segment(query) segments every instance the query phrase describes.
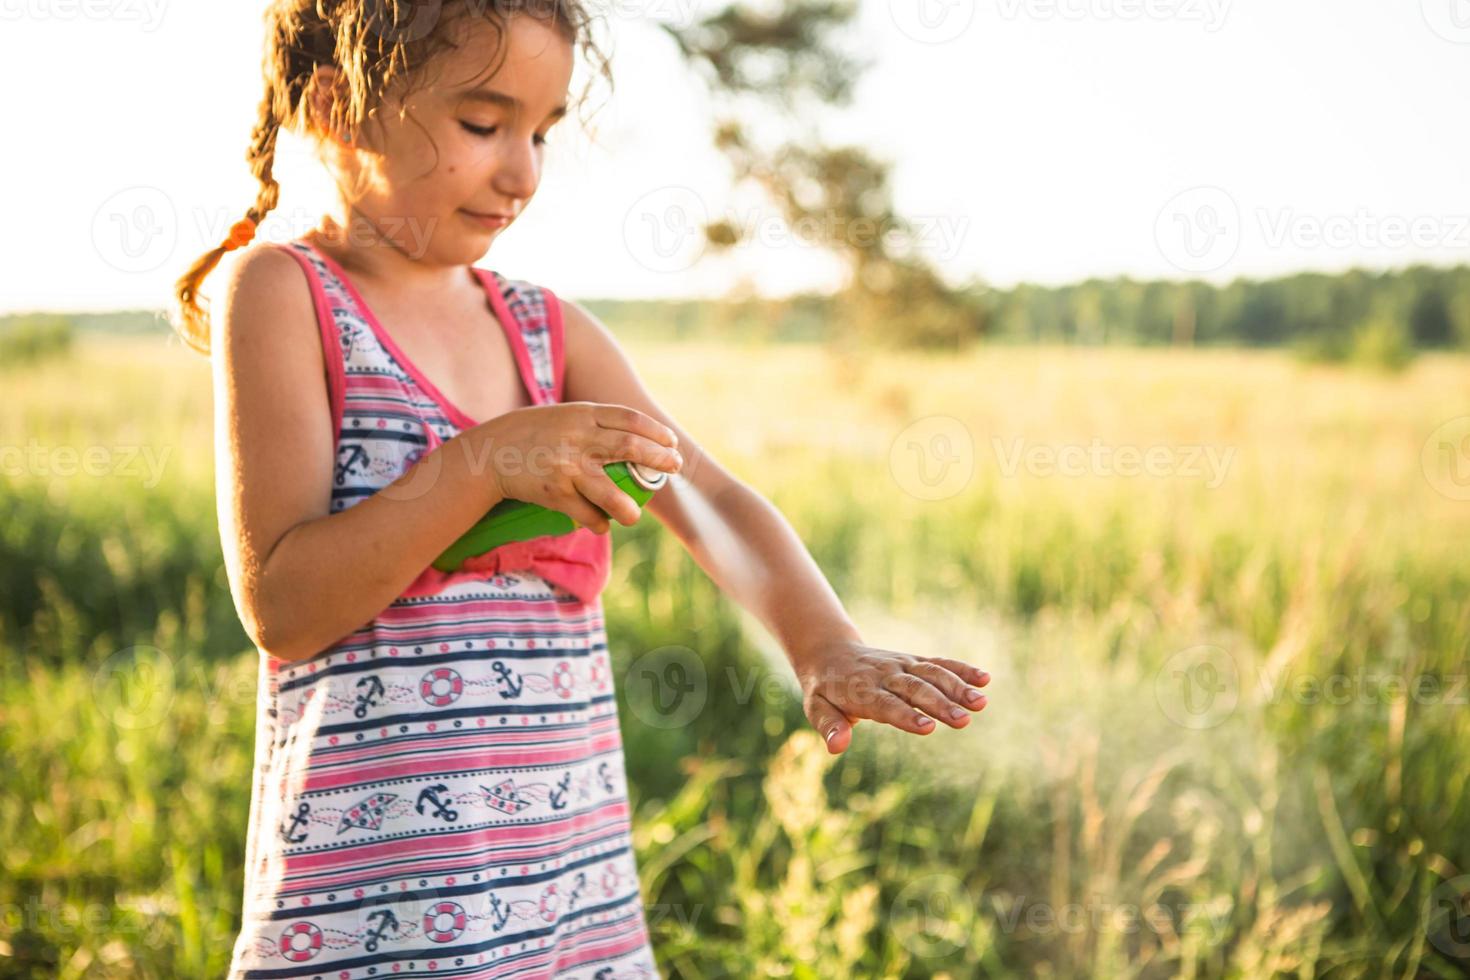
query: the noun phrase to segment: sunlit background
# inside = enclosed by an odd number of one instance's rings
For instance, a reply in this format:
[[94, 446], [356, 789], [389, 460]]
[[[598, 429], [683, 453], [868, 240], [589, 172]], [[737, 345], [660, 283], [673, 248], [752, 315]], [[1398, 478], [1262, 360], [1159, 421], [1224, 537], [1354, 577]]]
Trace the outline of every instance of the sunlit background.
[[[1208, 263], [1209, 279], [1459, 261], [1470, 243], [1465, 196], [1470, 133], [1462, 123], [1463, 93], [1470, 85], [1470, 16], [1455, 22], [1456, 1], [1273, 3], [1224, 0], [895, 0], [861, 3], [843, 45], [871, 61], [851, 105], [812, 120], [830, 138], [856, 143], [891, 162], [894, 199], [901, 214], [926, 223], [923, 250], [951, 281], [1070, 283], [1093, 277], [1175, 278], [1185, 273], [1156, 234], [1157, 221], [1179, 192], [1218, 187], [1235, 210], [1220, 216], [1239, 248]], [[260, 97], [260, 4], [147, 0], [6, 0], [0, 8], [0, 76], [7, 89], [6, 234], [0, 242], [6, 284], [0, 311], [151, 308], [159, 305], [179, 265], [215, 244], [255, 197], [243, 155]], [[605, 8], [618, 90], [593, 116], [597, 142], [570, 122], [556, 136], [539, 196], [518, 225], [502, 236], [486, 263], [578, 297], [719, 296], [742, 276], [771, 293], [834, 288], [841, 272], [799, 234], [772, 227], [771, 207], [731, 191], [727, 167], [713, 147], [709, 96], [690, 78], [674, 44], [650, 20], [686, 24], [709, 12], [693, 0], [623, 0]], [[629, 217], [664, 206], [648, 194], [688, 188], [708, 214], [767, 229], [733, 257], [720, 256], [673, 271], [647, 267], [624, 239]], [[278, 168], [284, 198], [262, 233], [279, 241], [310, 228], [331, 185], [302, 147], [291, 140]], [[1414, 235], [1394, 228], [1419, 221]]]
[[[831, 759], [804, 718], [780, 645], [704, 576], [656, 520], [614, 530], [614, 575], [605, 595], [647, 918], [669, 977], [1458, 977], [1470, 972], [1470, 551], [1470, 128], [1470, 6], [1462, 0], [916, 0], [839, 5], [628, 0], [603, 11], [617, 85], [557, 129], [537, 199], [480, 263], [586, 303], [617, 333], [658, 401], [732, 470], [782, 508], [875, 646], [969, 660], [991, 670], [990, 705], [966, 728], [917, 737], [862, 723], [847, 754]], [[261, 2], [0, 0], [0, 74], [7, 97], [0, 269], [0, 977], [219, 977], [238, 929], [259, 661], [231, 605], [215, 517], [208, 361], [185, 349], [160, 318], [177, 276], [255, 200], [244, 153], [260, 96]], [[275, 171], [285, 193], [259, 235], [284, 242], [310, 229], [333, 188], [302, 143], [285, 137]], [[716, 133], [733, 124], [755, 149], [746, 165]], [[672, 708], [657, 693], [658, 677], [692, 684]], [[718, 60], [741, 66], [744, 88], [711, 80]], [[759, 46], [816, 24], [802, 45]]]

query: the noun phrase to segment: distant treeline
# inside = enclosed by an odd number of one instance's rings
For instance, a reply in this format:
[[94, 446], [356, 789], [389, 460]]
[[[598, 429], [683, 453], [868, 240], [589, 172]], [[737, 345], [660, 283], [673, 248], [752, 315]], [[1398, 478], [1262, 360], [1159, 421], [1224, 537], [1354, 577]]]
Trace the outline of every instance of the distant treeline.
[[66, 354], [71, 348], [76, 327], [69, 316], [57, 314], [28, 314], [21, 316], [0, 318], [0, 369], [25, 365], [52, 357]]
[[[922, 303], [896, 303], [897, 315], [884, 313], [882, 322], [855, 323], [832, 297], [810, 294], [781, 299], [683, 300], [582, 300], [621, 337], [644, 340], [705, 339], [754, 343], [859, 339], [953, 348], [976, 342], [1234, 346], [1285, 346], [1322, 359], [1364, 358], [1391, 361], [1417, 349], [1470, 349], [1470, 266], [1447, 268], [1418, 266], [1391, 272], [1304, 273], [1272, 280], [1241, 280], [1218, 286], [1203, 282], [1093, 280], [1061, 287], [1022, 285], [1007, 289], [971, 286], [942, 297], [925, 295]], [[0, 317], [0, 353], [56, 342], [61, 316], [78, 332], [167, 333], [167, 323], [159, 311], [134, 311], [108, 314], [30, 314]]]
[[[1324, 358], [1345, 357], [1366, 345], [1399, 345], [1413, 349], [1470, 348], [1470, 266], [1451, 268], [1416, 267], [1392, 272], [1305, 273], [1273, 280], [1238, 280], [1222, 287], [1203, 282], [1096, 280], [1060, 287], [1022, 285], [1005, 290], [977, 286], [955, 292], [949, 300], [959, 315], [945, 318], [957, 328], [934, 331], [927, 322], [867, 324], [860, 333], [915, 338], [924, 346], [961, 346], [976, 341], [1143, 345], [1288, 346]], [[799, 296], [785, 301], [753, 299], [725, 303], [593, 300], [586, 304], [619, 333], [677, 338], [728, 337], [778, 341], [828, 339], [848, 326], [829, 314], [830, 300], [819, 296]]]
[[1470, 267], [1442, 268], [1422, 267], [1379, 273], [1355, 270], [1340, 274], [1305, 273], [1268, 281], [1238, 280], [1222, 287], [1200, 282], [1139, 282], [1126, 279], [1096, 280], [1059, 288], [1020, 286], [1013, 289], [975, 292], [983, 335], [1011, 340], [1104, 343], [1331, 347], [1367, 330], [1401, 329], [1410, 345], [1422, 349], [1457, 347], [1470, 348]]
[[56, 319], [64, 319], [71, 329], [80, 332], [103, 332], [113, 334], [134, 334], [167, 333], [170, 328], [162, 311], [132, 310], [130, 311], [102, 312], [26, 313], [0, 316], [0, 334], [15, 330], [24, 331], [38, 329], [50, 323], [53, 330]]

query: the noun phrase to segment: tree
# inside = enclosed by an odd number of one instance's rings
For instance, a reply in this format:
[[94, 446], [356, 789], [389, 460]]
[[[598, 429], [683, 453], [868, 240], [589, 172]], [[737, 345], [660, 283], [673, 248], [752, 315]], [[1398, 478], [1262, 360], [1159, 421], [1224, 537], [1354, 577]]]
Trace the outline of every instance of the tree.
[[[854, 21], [857, 5], [850, 0], [800, 0], [760, 11], [745, 3], [733, 3], [688, 26], [660, 25], [711, 91], [719, 110], [713, 141], [731, 162], [737, 181], [757, 185], [780, 210], [788, 227], [801, 229], [842, 259], [848, 273], [845, 291], [835, 299], [834, 340], [959, 347], [984, 329], [983, 311], [963, 293], [948, 286], [916, 246], [917, 230], [894, 210], [889, 184], [891, 165], [858, 146], [831, 145], [821, 137], [821, 117], [851, 103], [854, 85], [868, 64], [843, 47], [842, 34]], [[739, 245], [741, 230], [727, 221], [714, 221], [704, 230], [713, 249]]]

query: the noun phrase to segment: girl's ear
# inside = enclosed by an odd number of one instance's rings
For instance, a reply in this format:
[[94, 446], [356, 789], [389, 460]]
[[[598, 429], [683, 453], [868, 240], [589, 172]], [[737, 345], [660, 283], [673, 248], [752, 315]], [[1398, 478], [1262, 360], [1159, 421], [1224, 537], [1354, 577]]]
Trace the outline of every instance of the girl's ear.
[[342, 81], [340, 74], [334, 66], [317, 65], [307, 87], [307, 98], [309, 109], [309, 131], [327, 141], [347, 144], [352, 142], [352, 134], [333, 122], [333, 110], [339, 98], [343, 96], [341, 89]]

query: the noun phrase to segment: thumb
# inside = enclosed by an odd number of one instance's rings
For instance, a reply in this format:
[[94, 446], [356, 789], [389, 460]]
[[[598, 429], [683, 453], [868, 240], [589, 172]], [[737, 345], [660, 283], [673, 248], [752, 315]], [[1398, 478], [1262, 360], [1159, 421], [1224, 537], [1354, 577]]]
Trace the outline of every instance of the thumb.
[[813, 693], [809, 697], [804, 710], [809, 720], [818, 733], [822, 735], [831, 754], [839, 754], [849, 747], [851, 740], [852, 725], [845, 714], [829, 700], [819, 694]]

